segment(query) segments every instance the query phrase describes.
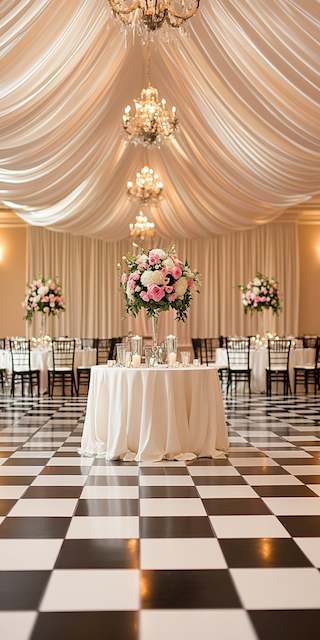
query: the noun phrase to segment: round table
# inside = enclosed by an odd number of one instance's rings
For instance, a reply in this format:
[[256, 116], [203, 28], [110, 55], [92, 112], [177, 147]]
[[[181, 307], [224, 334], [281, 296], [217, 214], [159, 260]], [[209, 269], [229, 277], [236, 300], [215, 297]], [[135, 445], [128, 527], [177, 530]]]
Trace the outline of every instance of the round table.
[[[31, 365], [32, 369], [40, 371], [40, 391], [41, 395], [47, 392], [48, 384], [48, 368], [52, 365], [51, 350], [48, 346], [44, 348], [36, 348], [31, 350]], [[81, 350], [76, 349], [75, 354], [75, 359], [74, 368], [76, 372], [77, 366], [84, 366], [88, 367], [94, 365], [96, 362], [96, 349], [89, 348]], [[11, 351], [7, 349], [8, 350], [0, 350], [0, 368], [5, 369], [10, 373], [12, 369]]]
[[[250, 366], [252, 370], [251, 388], [253, 393], [264, 393], [266, 390], [266, 369], [268, 366], [268, 349], [264, 346], [258, 347], [260, 348], [250, 350]], [[294, 379], [294, 366], [310, 364], [314, 364], [315, 358], [315, 349], [311, 348], [295, 348], [290, 351], [289, 364], [289, 370], [291, 389], [293, 389]], [[227, 350], [224, 348], [218, 348], [216, 351], [216, 365], [227, 368], [228, 364]], [[243, 386], [243, 382], [239, 384]]]
[[205, 367], [173, 368], [164, 367], [146, 368], [130, 368], [110, 367], [103, 365], [92, 367], [86, 414], [81, 445], [81, 454], [88, 456], [99, 455], [111, 460], [117, 459], [143, 461], [178, 460], [188, 460], [198, 457], [221, 457], [228, 447], [228, 439], [222, 394], [217, 370]]

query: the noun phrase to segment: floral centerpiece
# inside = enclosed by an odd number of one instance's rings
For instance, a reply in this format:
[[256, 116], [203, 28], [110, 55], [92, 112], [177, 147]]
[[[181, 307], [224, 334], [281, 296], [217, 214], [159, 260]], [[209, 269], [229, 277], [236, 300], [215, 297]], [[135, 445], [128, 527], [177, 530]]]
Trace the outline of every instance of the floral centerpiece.
[[239, 285], [242, 293], [242, 302], [245, 313], [252, 312], [261, 312], [266, 309], [271, 309], [273, 314], [278, 314], [281, 309], [281, 299], [279, 293], [279, 284], [274, 278], [269, 278], [261, 273], [257, 273], [255, 278], [246, 285]]
[[153, 333], [154, 343], [156, 343], [156, 323], [160, 312], [175, 309], [176, 319], [184, 322], [187, 317], [188, 310], [192, 301], [194, 292], [199, 292], [200, 284], [199, 273], [191, 270], [187, 261], [183, 262], [179, 259], [174, 246], [166, 251], [158, 248], [147, 250], [140, 248], [137, 255], [127, 255], [122, 258], [126, 268], [121, 277], [121, 284], [127, 313], [136, 317], [141, 309], [145, 309], [147, 316], [153, 319]]
[[27, 286], [26, 296], [23, 305], [26, 313], [25, 318], [26, 320], [31, 321], [35, 313], [41, 313], [41, 318], [42, 328], [41, 333], [44, 334], [44, 329], [45, 319], [50, 316], [57, 316], [61, 311], [65, 311], [65, 302], [63, 297], [61, 284], [57, 278], [54, 279], [42, 276], [37, 279], [35, 279], [29, 284]]

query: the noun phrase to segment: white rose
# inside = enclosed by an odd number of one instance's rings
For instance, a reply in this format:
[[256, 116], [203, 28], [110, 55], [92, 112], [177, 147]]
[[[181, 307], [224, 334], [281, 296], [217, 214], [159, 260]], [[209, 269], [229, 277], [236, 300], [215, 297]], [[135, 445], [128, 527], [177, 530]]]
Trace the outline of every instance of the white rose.
[[162, 261], [165, 257], [166, 258], [167, 255], [165, 251], [161, 249], [153, 249], [151, 250], [154, 255], [157, 255]]
[[148, 256], [144, 254], [140, 254], [142, 255], [137, 256], [136, 260], [136, 264], [142, 264], [147, 262], [148, 260]]
[[155, 271], [147, 270], [142, 273], [141, 278], [141, 282], [144, 287], [146, 287], [151, 284], [163, 285], [164, 283], [164, 279], [162, 273], [159, 271]]
[[182, 277], [176, 281], [175, 286], [175, 292], [178, 298], [183, 298], [184, 295], [187, 289], [187, 278], [183, 277]]
[[254, 286], [252, 290], [255, 295], [258, 295], [260, 292], [259, 288], [256, 286]]
[[163, 261], [163, 266], [170, 270], [174, 267], [174, 263], [172, 259], [172, 258], [169, 257]]
[[255, 278], [253, 281], [253, 284], [258, 287], [262, 286], [261, 285], [261, 280], [259, 278]]
[[126, 290], [126, 294], [129, 300], [129, 301], [133, 301], [134, 300], [134, 296], [132, 291], [130, 290], [128, 286], [127, 286]]
[[245, 299], [243, 299], [243, 305], [246, 306], [248, 305], [248, 301]]
[[45, 296], [48, 292], [49, 291], [48, 287], [44, 286], [40, 286], [42, 287], [39, 287], [38, 291], [38, 295], [41, 297]]

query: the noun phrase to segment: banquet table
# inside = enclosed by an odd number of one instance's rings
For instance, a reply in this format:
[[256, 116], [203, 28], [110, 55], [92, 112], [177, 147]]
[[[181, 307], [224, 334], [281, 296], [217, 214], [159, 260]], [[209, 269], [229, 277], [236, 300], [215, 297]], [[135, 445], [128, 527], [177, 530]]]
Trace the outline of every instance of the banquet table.
[[[47, 391], [48, 385], [48, 369], [51, 363], [51, 350], [48, 348], [36, 348], [31, 350], [31, 368], [40, 370], [40, 392], [42, 396]], [[77, 366], [93, 366], [96, 362], [96, 349], [89, 349], [79, 349], [75, 351], [75, 359], [74, 368], [76, 372]], [[0, 350], [0, 369], [5, 369], [10, 373], [12, 369], [11, 353], [10, 350]]]
[[[252, 370], [251, 387], [253, 393], [264, 393], [266, 389], [266, 369], [268, 365], [268, 348], [263, 346], [256, 349], [250, 349], [250, 366]], [[314, 364], [315, 356], [315, 349], [311, 348], [297, 348], [291, 350], [289, 360], [289, 372], [291, 388], [293, 390], [294, 380], [294, 366], [301, 365]], [[216, 365], [223, 367], [228, 367], [227, 349], [223, 348], [218, 348], [216, 351]]]
[[86, 415], [81, 445], [81, 454], [89, 456], [102, 456], [109, 460], [118, 459], [155, 462], [163, 459], [174, 460], [189, 460], [198, 457], [221, 457], [228, 448], [228, 438], [224, 412], [224, 407], [218, 373], [215, 368], [190, 367], [182, 368], [155, 367], [125, 368], [100, 365], [92, 368]]

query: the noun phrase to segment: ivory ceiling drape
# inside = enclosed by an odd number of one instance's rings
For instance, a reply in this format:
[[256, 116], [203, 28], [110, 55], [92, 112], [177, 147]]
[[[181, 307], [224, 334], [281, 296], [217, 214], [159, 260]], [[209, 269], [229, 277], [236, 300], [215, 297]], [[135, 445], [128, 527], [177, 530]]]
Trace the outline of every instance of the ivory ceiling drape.
[[127, 200], [126, 183], [146, 161], [160, 173], [165, 185], [165, 197], [159, 209], [151, 210], [159, 235], [168, 238], [195, 238], [253, 227], [273, 220], [285, 209], [307, 201], [320, 190], [320, 3], [312, 0], [202, 0], [198, 14], [189, 23], [190, 38], [180, 38], [178, 46], [153, 46], [150, 79], [171, 104], [175, 102], [181, 125], [177, 138], [163, 150], [149, 152], [126, 145], [121, 134], [121, 117], [124, 106], [139, 94], [144, 83], [144, 49], [138, 41], [126, 47], [119, 25], [108, 12], [106, 0], [5, 0], [0, 5], [0, 200], [14, 208], [23, 219], [34, 225], [49, 226], [58, 230], [116, 240], [126, 237], [129, 225], [139, 208]]
[[[173, 333], [177, 334], [180, 346], [189, 343], [190, 337], [226, 335], [254, 335], [269, 330], [277, 331], [281, 335], [296, 335], [298, 330], [299, 296], [299, 267], [297, 227], [294, 223], [272, 223], [253, 230], [233, 233], [208, 239], [177, 239], [176, 244], [177, 252], [183, 258], [187, 258], [194, 269], [198, 269], [202, 275], [202, 286], [200, 295], [195, 297], [186, 323], [177, 323], [171, 313], [162, 314], [160, 321], [160, 334], [164, 336]], [[119, 286], [119, 272], [117, 265], [125, 253], [132, 250], [132, 244], [127, 240], [113, 242], [54, 232], [34, 227], [28, 227], [28, 280], [42, 274], [48, 276], [60, 276], [63, 284], [67, 310], [50, 328], [52, 335], [73, 335], [86, 337], [126, 335], [129, 329], [141, 335], [151, 335], [151, 325], [141, 313], [137, 319], [124, 319]], [[245, 316], [241, 303], [241, 296], [237, 284], [248, 282], [259, 271], [278, 278], [284, 299], [283, 311], [277, 319], [267, 314]], [[154, 238], [154, 244], [165, 248], [169, 245], [164, 239]], [[39, 327], [31, 326], [29, 332], [37, 335]]]

